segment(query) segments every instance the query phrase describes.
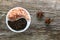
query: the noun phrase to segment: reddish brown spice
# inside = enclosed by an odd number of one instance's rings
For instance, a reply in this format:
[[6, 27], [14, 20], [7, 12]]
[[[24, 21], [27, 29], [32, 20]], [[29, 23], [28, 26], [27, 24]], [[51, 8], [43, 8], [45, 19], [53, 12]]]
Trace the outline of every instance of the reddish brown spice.
[[52, 21], [50, 18], [46, 18], [45, 21], [46, 24], [50, 24]]
[[37, 11], [37, 16], [38, 18], [42, 18], [44, 15], [43, 16], [44, 12], [40, 11], [38, 13]]
[[30, 17], [29, 17], [27, 12], [21, 8], [15, 8], [17, 9], [13, 9], [10, 11], [8, 16], [9, 20], [14, 21], [16, 21], [16, 19], [21, 18], [25, 18], [26, 20], [30, 20]]

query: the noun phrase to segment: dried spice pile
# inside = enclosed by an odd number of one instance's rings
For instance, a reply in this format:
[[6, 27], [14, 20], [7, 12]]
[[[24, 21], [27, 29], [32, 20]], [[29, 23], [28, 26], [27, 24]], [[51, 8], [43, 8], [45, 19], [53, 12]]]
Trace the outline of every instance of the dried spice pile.
[[13, 29], [17, 31], [24, 29], [26, 27], [27, 23], [26, 19], [22, 18], [16, 21], [8, 21], [8, 25]]

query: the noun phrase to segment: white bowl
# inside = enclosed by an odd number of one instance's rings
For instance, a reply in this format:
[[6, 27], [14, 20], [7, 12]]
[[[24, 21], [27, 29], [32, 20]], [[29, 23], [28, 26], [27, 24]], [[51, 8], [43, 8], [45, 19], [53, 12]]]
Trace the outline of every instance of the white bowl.
[[[30, 19], [30, 20], [27, 20], [27, 24], [25, 28], [21, 30], [17, 31], [11, 28], [8, 24], [8, 15], [9, 13], [12, 9], [7, 13], [6, 18], [6, 24], [9, 29], [14, 32], [21, 33], [19, 32], [23, 32], [29, 28], [31, 22], [31, 17], [28, 11], [25, 9], [21, 7], [14, 7], [17, 8], [21, 8], [26, 11]], [[13, 7], [13, 9], [14, 9], [14, 8]]]

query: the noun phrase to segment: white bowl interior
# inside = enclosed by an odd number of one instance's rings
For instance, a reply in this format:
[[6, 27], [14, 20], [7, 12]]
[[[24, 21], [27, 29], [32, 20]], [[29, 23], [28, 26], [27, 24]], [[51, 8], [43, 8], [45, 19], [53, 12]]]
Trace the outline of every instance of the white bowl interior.
[[[9, 21], [8, 17], [9, 11], [8, 14], [6, 16], [6, 24], [7, 26], [11, 31], [19, 33], [19, 32], [23, 32], [29, 28], [31, 21], [32, 20], [27, 20], [27, 24], [25, 28], [21, 30], [17, 31], [11, 28], [8, 24], [8, 19]], [[28, 15], [30, 18], [31, 19], [29, 12], [25, 9], [23, 8], [28, 14]], [[10, 12], [12, 10], [11, 8]], [[21, 6], [20, 8], [22, 8]], [[16, 8], [17, 8], [17, 7], [16, 6]]]

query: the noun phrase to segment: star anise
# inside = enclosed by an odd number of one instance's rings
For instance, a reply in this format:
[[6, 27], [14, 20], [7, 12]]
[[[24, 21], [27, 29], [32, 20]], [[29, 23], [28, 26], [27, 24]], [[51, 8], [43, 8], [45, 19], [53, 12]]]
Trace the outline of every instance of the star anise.
[[45, 21], [46, 24], [50, 24], [52, 21], [52, 19], [48, 18], [46, 18]]
[[38, 18], [42, 18], [44, 15], [43, 16], [44, 12], [40, 11], [38, 13], [37, 11], [37, 16]]

